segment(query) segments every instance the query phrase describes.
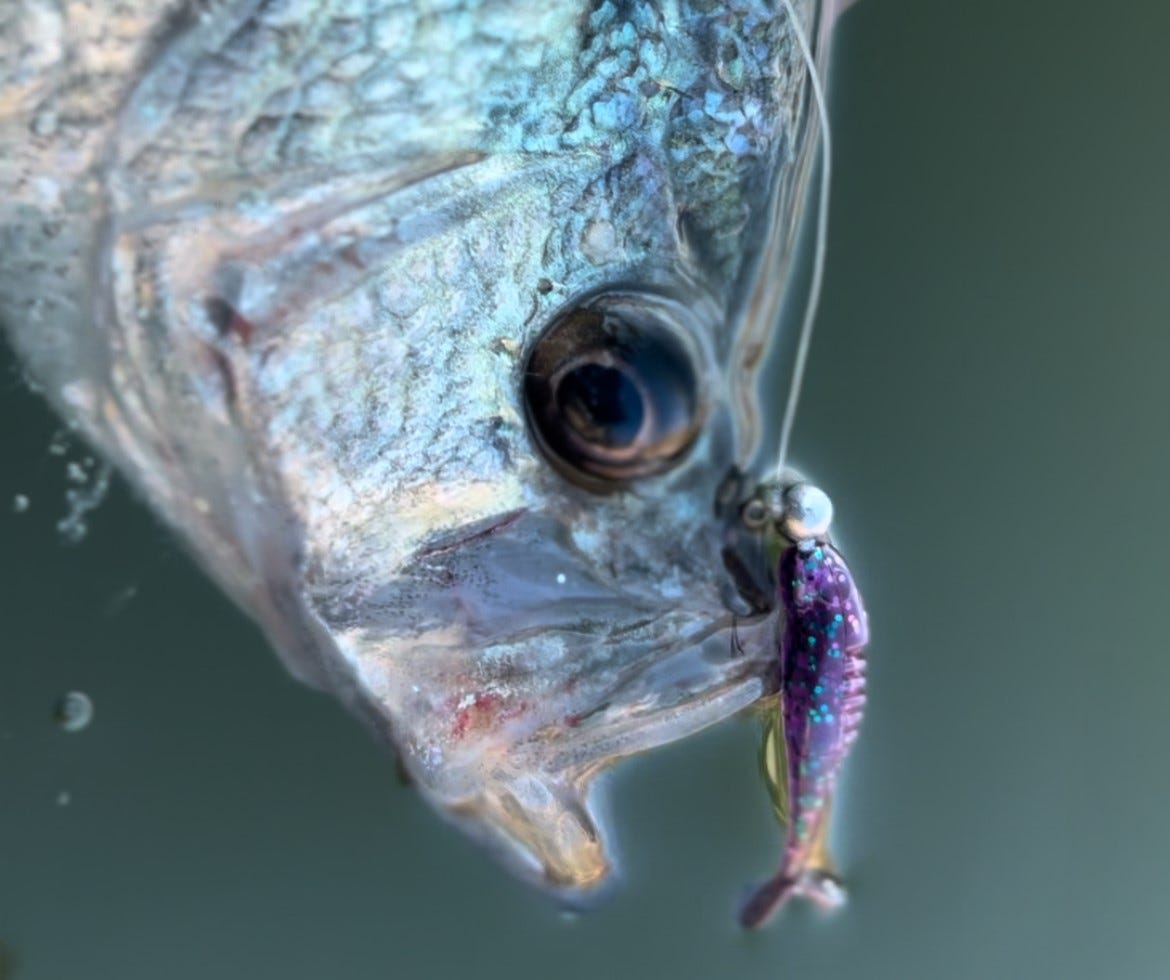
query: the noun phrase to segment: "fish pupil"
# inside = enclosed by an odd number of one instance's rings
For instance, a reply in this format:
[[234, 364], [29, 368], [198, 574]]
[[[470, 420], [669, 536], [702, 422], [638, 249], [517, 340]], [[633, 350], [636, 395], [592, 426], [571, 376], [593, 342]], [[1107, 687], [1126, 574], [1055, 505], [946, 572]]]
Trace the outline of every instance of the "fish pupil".
[[638, 387], [629, 374], [617, 367], [588, 363], [569, 371], [561, 381], [557, 391], [557, 404], [568, 424], [585, 439], [594, 444], [614, 448], [630, 446], [634, 443], [642, 429], [645, 418], [644, 402]]

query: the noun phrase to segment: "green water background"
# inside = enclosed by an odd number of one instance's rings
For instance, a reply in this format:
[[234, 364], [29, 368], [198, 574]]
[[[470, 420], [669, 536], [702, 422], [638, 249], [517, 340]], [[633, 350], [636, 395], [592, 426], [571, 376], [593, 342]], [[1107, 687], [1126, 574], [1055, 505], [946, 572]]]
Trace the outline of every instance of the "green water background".
[[[756, 728], [737, 721], [621, 768], [609, 797], [626, 877], [608, 906], [571, 920], [506, 875], [394, 780], [392, 762], [336, 704], [293, 683], [251, 625], [218, 594], [120, 484], [96, 514], [82, 546], [63, 547], [53, 527], [64, 512], [65, 458], [48, 451], [58, 424], [7, 368], [0, 400], [0, 977], [21, 980], [281, 980], [456, 977], [895, 978], [1164, 978], [1170, 976], [1168, 865], [1170, 662], [1168, 639], [1170, 276], [1170, 7], [1163, 3], [865, 1], [844, 19], [834, 55], [835, 176], [829, 274], [793, 455], [835, 495], [843, 537], [868, 597], [873, 627], [870, 711], [844, 787], [837, 838], [852, 904], [831, 920], [796, 906], [763, 935], [741, 935], [731, 917], [744, 885], [773, 866], [778, 838], [755, 767]], [[51, 723], [53, 699], [72, 687], [91, 693], [98, 713], [86, 732], [67, 736]], [[15, 493], [32, 499], [27, 514], [9, 512]]]

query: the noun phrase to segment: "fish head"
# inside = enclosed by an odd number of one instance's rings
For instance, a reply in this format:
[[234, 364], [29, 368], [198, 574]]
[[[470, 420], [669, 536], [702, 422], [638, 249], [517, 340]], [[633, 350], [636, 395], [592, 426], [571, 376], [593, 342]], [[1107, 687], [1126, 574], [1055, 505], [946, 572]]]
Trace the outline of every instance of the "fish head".
[[[276, 8], [185, 22], [168, 33], [106, 128], [82, 147], [38, 149], [46, 168], [80, 167], [61, 200], [66, 243], [39, 242], [41, 251], [61, 250], [73, 302], [68, 346], [18, 326], [14, 338], [61, 404], [134, 482], [232, 596], [258, 620], [294, 674], [336, 695], [395, 747], [418, 789], [443, 813], [492, 846], [514, 870], [572, 900], [596, 893], [613, 867], [590, 788], [611, 762], [697, 731], [757, 701], [774, 654], [774, 624], [735, 570], [738, 473], [759, 449], [757, 373], [775, 321], [810, 152], [804, 65], [787, 19], [769, 3], [541, 5], [519, 1], [403, 14], [404, 22], [351, 39], [345, 20], [312, 28]], [[11, 262], [3, 268], [10, 320], [26, 290], [38, 285]], [[303, 27], [310, 55], [291, 62], [286, 51]], [[30, 207], [3, 213], [10, 226], [37, 218]]]
[[[243, 247], [232, 261], [231, 326], [217, 345], [230, 372], [235, 422], [296, 531], [294, 600], [326, 638], [312, 658], [345, 699], [395, 746], [418, 787], [447, 814], [486, 840], [522, 873], [574, 900], [597, 890], [611, 869], [607, 843], [587, 798], [593, 777], [615, 760], [696, 731], [754, 702], [763, 691], [771, 627], [743, 605], [725, 565], [726, 520], [716, 514], [721, 489], [752, 448], [751, 420], [736, 415], [750, 382], [729, 302], [735, 288], [712, 275], [681, 224], [671, 165], [647, 158], [600, 170], [592, 190], [579, 173], [584, 161], [557, 162], [556, 182], [491, 157], [428, 176], [422, 186], [378, 198], [374, 207], [394, 215], [361, 220], [362, 228], [397, 227], [399, 236], [379, 252], [371, 238], [313, 228], [313, 269], [292, 276], [281, 269], [287, 250], [257, 260]], [[469, 197], [457, 221], [433, 220], [461, 191]], [[248, 297], [275, 297], [271, 310]], [[691, 215], [706, 203], [689, 194]], [[293, 284], [296, 302], [278, 299]], [[426, 185], [458, 182], [463, 191]]]

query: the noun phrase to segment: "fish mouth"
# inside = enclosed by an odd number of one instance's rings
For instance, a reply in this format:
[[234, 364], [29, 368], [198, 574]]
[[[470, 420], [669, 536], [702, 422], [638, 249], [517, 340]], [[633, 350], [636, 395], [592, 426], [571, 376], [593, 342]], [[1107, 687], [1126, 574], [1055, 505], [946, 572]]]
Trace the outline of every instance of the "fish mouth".
[[[720, 624], [699, 641], [671, 650], [647, 651], [653, 662], [629, 669], [611, 688], [589, 687], [539, 700], [541, 685], [525, 694], [524, 682], [460, 684], [440, 700], [440, 710], [421, 718], [408, 697], [397, 702], [398, 711], [386, 711], [394, 699], [391, 686], [362, 685], [355, 708], [382, 730], [399, 753], [417, 788], [439, 812], [489, 849], [509, 870], [572, 906], [588, 906], [606, 894], [615, 870], [613, 835], [606, 814], [603, 773], [619, 761], [694, 734], [752, 706], [768, 692], [768, 650], [772, 623], [763, 620], [744, 625]], [[345, 641], [352, 652], [367, 655], [375, 639], [369, 635]]]
[[528, 739], [510, 746], [504, 755], [490, 752], [476, 774], [483, 777], [474, 794], [447, 806], [447, 813], [468, 832], [486, 843], [515, 873], [555, 894], [561, 901], [574, 906], [587, 906], [606, 896], [616, 871], [612, 828], [606, 818], [604, 781], [597, 778], [620, 759], [665, 745], [706, 728], [750, 707], [766, 693], [763, 661], [746, 655], [736, 662], [726, 660], [728, 632], [720, 629], [702, 643], [664, 658], [583, 714], [536, 730]]
[[765, 614], [742, 618], [727, 609], [719, 593], [726, 576], [715, 552], [666, 588], [631, 567], [625, 575], [602, 568], [576, 544], [564, 525], [540, 514], [517, 509], [420, 548], [408, 573], [367, 599], [343, 621], [315, 610], [349, 670], [349, 705], [395, 747], [418, 789], [445, 816], [493, 850], [510, 870], [575, 906], [596, 899], [614, 875], [611, 839], [596, 778], [620, 759], [675, 741], [746, 709], [767, 692], [774, 624]]

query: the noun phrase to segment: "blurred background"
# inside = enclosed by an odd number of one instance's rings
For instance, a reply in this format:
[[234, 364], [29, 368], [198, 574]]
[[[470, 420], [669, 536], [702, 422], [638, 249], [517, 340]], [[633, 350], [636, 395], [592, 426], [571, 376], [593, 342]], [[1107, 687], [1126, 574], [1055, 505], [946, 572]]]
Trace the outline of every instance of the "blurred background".
[[[626, 880], [609, 904], [570, 918], [512, 879], [395, 781], [393, 763], [333, 701], [294, 684], [254, 629], [194, 568], [117, 480], [79, 544], [62, 543], [69, 464], [86, 460], [6, 359], [0, 387], [0, 645], [0, 980], [251, 980], [255, 978], [616, 977], [1111, 978], [1170, 977], [1168, 858], [1170, 659], [1167, 648], [1170, 426], [1170, 180], [1170, 5], [1151, 2], [866, 0], [844, 17], [837, 36], [832, 89], [836, 166], [826, 291], [795, 439], [794, 460], [834, 495], [842, 539], [868, 598], [872, 625], [870, 709], [839, 803], [835, 843], [852, 902], [832, 919], [797, 904], [761, 935], [742, 935], [732, 917], [745, 885], [773, 869], [780, 840], [756, 769], [757, 726], [743, 719], [619, 768], [609, 785]], [[97, 711], [86, 730], [69, 735], [53, 719], [54, 702], [67, 690], [87, 691]]]

